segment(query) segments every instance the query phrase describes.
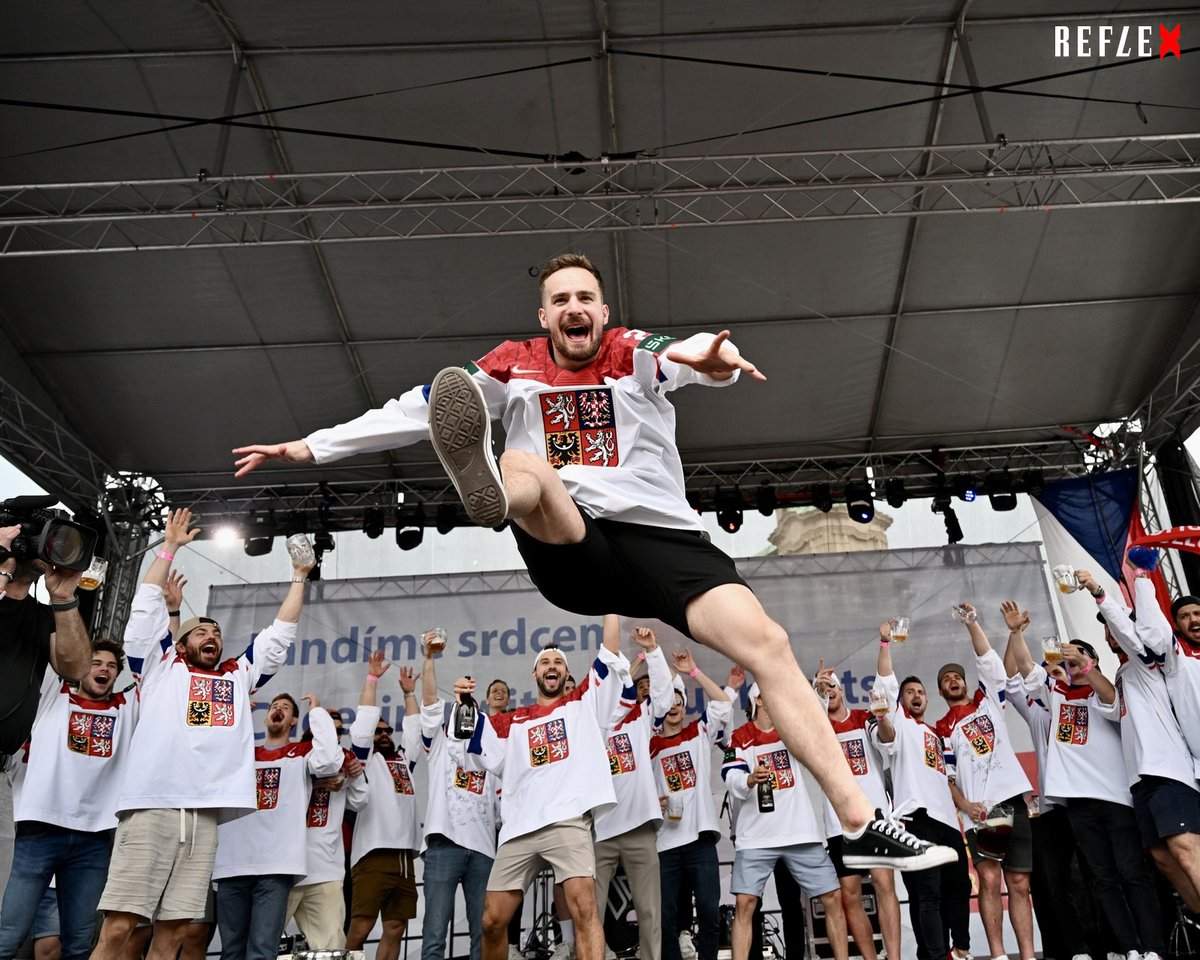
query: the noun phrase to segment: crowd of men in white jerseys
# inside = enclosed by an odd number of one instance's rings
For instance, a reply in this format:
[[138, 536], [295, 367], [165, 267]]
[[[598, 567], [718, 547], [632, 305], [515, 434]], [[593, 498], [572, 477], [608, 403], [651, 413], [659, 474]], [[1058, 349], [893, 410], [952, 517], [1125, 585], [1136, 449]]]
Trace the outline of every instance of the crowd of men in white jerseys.
[[[187, 509], [170, 515], [163, 544], [134, 600], [123, 644], [96, 642], [90, 670], [77, 687], [47, 681], [29, 744], [14, 771], [15, 853], [0, 920], [0, 957], [10, 957], [29, 934], [54, 880], [62, 916], [62, 956], [113, 960], [145, 949], [156, 960], [203, 953], [215, 910], [223, 957], [268, 960], [292, 917], [314, 950], [360, 949], [380, 921], [379, 960], [395, 960], [418, 897], [414, 861], [424, 858], [422, 960], [444, 958], [458, 887], [466, 900], [472, 960], [505, 960], [509, 927], [536, 873], [548, 866], [559, 880], [563, 936], [581, 960], [600, 960], [605, 951], [602, 913], [618, 863], [625, 869], [637, 917], [641, 960], [681, 960], [679, 889], [694, 894], [698, 960], [716, 960], [721, 884], [716, 843], [722, 832], [710, 783], [716, 761], [731, 802], [734, 847], [732, 956], [750, 955], [754, 914], [773, 869], [782, 862], [808, 897], [820, 900], [834, 957], [878, 958], [859, 871], [843, 855], [842, 826], [827, 800], [819, 822], [799, 762], [781, 741], [755, 683], [745, 692], [748, 721], [734, 728], [732, 713], [748, 678], [735, 664], [724, 686], [703, 674], [687, 651], [664, 655], [652, 630], [636, 627], [626, 656], [617, 617], [605, 617], [603, 648], [575, 685], [564, 652], [548, 646], [533, 661], [536, 703], [509, 711], [507, 684], [496, 680], [477, 711], [460, 703], [476, 693], [475, 680], [455, 678], [452, 697], [438, 691], [434, 633], [426, 633], [424, 662], [396, 670], [406, 706], [398, 732], [383, 721], [375, 691], [391, 665], [372, 653], [350, 730], [307, 693], [307, 733], [296, 740], [301, 707], [289, 693], [278, 693], [265, 708], [265, 738], [255, 747], [251, 697], [284, 661], [296, 634], [308, 568], [300, 564], [275, 620], [238, 657], [226, 658], [218, 623], [205, 617], [178, 620], [183, 579], [171, 570], [176, 553], [196, 536]], [[814, 680], [847, 763], [869, 799], [922, 839], [957, 851], [958, 858], [905, 877], [919, 957], [971, 956], [969, 862], [974, 864], [989, 957], [1004, 957], [1003, 896], [1021, 960], [1034, 957], [1034, 902], [1048, 958], [1086, 954], [1069, 889], [1072, 857], [1079, 857], [1103, 912], [1114, 952], [1152, 960], [1164, 951], [1162, 920], [1150, 864], [1162, 871], [1191, 911], [1200, 905], [1200, 597], [1181, 597], [1165, 617], [1147, 570], [1134, 581], [1134, 613], [1079, 570], [1121, 667], [1108, 679], [1087, 642], [1067, 644], [1060, 663], [1036, 663], [1024, 639], [1030, 617], [1010, 600], [999, 610], [1009, 632], [1004, 651], [993, 649], [971, 604], [959, 607], [975, 655], [976, 689], [962, 664], [944, 664], [935, 683], [949, 710], [935, 725], [926, 722], [929, 694], [920, 678], [895, 674], [889, 623], [882, 624], [871, 710], [848, 709], [835, 673], [822, 665]], [[870, 869], [885, 954], [901, 957], [900, 909], [891, 869]], [[1005, 715], [1010, 704], [1029, 725], [1037, 756], [1037, 783], [1032, 785], [1014, 751]], [[420, 803], [411, 773], [418, 762], [428, 763], [429, 796]], [[702, 690], [704, 709], [689, 722], [687, 682]], [[113, 691], [126, 659], [137, 688]], [[342, 834], [346, 811], [356, 812], [348, 859]], [[347, 861], [351, 870], [349, 924], [343, 891]]]

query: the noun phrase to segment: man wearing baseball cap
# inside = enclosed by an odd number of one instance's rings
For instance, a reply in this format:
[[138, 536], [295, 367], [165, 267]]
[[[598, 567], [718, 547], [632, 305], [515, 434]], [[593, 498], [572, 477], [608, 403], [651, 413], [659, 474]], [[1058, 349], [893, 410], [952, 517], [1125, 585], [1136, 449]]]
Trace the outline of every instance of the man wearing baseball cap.
[[127, 766], [117, 802], [118, 824], [108, 882], [98, 906], [105, 915], [93, 960], [117, 960], [138, 920], [156, 918], [149, 957], [156, 960], [176, 957], [187, 922], [204, 914], [216, 849], [218, 823], [253, 813], [258, 808], [250, 696], [284, 661], [295, 636], [304, 597], [304, 583], [312, 564], [293, 568], [292, 583], [272, 625], [262, 630], [236, 658], [225, 658], [220, 624], [208, 617], [194, 617], [184, 622], [173, 642], [163, 592], [176, 552], [194, 539], [200, 529], [190, 529], [192, 512], [185, 508], [171, 512], [166, 524], [164, 541], [135, 596], [123, 641], [131, 671], [140, 678], [141, 715], [129, 751], [145, 761]]
[[[489, 717], [478, 711], [473, 735], [467, 740], [457, 738], [458, 706], [450, 719], [451, 756], [459, 766], [467, 766], [467, 757], [503, 780], [503, 822], [484, 901], [482, 953], [484, 960], [504, 960], [508, 953], [507, 928], [530, 882], [543, 866], [549, 865], [562, 885], [574, 927], [576, 950], [580, 960], [602, 960], [605, 940], [596, 902], [592, 818], [616, 804], [605, 737], [635, 704], [628, 660], [619, 651], [619, 639], [607, 634], [603, 646], [583, 681], [568, 694], [564, 688], [570, 671], [564, 652], [555, 646], [544, 647], [535, 657], [532, 673], [537, 693], [536, 704]], [[476, 681], [460, 676], [453, 687], [456, 697], [475, 693]]]

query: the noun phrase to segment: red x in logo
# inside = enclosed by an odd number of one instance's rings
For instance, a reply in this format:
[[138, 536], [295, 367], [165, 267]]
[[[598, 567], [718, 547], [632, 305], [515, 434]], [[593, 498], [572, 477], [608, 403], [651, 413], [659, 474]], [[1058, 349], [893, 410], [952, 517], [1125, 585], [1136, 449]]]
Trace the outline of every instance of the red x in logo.
[[1159, 28], [1160, 36], [1160, 59], [1164, 58], [1167, 54], [1174, 54], [1177, 59], [1181, 58], [1180, 42], [1181, 24], [1177, 24], [1173, 30], [1168, 31], [1164, 25], [1160, 22]]

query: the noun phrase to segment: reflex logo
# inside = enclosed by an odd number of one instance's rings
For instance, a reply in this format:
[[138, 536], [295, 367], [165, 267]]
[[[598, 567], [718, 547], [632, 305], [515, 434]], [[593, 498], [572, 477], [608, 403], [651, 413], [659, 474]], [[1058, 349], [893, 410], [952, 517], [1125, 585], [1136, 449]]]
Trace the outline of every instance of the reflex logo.
[[[1088, 25], [1066, 26], [1057, 24], [1054, 28], [1054, 57], [1059, 58], [1151, 58], [1155, 55], [1152, 43], [1154, 28], [1150, 25], [1125, 26], [1118, 28], [1111, 25], [1092, 26]], [[1162, 59], [1170, 54], [1181, 59], [1180, 37], [1181, 23], [1170, 30], [1160, 22], [1158, 28], [1159, 39], [1158, 58]]]

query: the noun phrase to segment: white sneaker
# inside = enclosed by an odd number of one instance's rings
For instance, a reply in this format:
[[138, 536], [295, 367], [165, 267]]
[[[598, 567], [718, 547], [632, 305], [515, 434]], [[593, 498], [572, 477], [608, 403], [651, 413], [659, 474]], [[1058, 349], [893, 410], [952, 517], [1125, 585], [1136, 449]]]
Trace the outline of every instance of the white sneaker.
[[682, 960], [696, 960], [697, 956], [697, 952], [690, 931], [684, 931], [679, 936], [680, 949]]
[[1090, 955], [1086, 953], [1077, 954], [1072, 956], [1071, 960], [1091, 960]]
[[605, 950], [605, 960], [617, 960], [617, 954], [606, 943]]
[[559, 943], [551, 954], [549, 960], [577, 960], [573, 942], [564, 942]]
[[1160, 956], [1157, 952], [1153, 951], [1149, 951], [1141, 953], [1141, 960], [1160, 960]]
[[1130, 950], [1126, 955], [1125, 960], [1142, 960], [1141, 954], [1136, 950]]

